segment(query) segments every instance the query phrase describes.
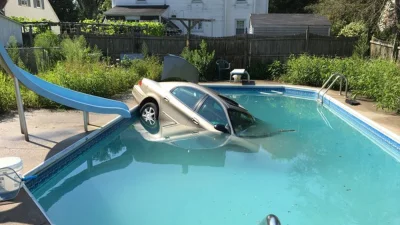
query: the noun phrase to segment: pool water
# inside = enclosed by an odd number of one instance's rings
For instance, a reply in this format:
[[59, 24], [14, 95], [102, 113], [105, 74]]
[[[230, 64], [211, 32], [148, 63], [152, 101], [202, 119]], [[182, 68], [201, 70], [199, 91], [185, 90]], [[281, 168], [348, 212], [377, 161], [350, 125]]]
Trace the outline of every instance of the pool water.
[[259, 146], [259, 151], [239, 151], [235, 148], [227, 146], [214, 149], [193, 150], [183, 149], [167, 144], [146, 141], [131, 125], [135, 120], [128, 121], [115, 132], [99, 142], [33, 191], [34, 195], [51, 220], [56, 224], [80, 224], [201, 225], [258, 225], [266, 215], [273, 213], [278, 216], [284, 225], [316, 224], [333, 225], [344, 224], [351, 225], [400, 224], [400, 163], [368, 138], [327, 109], [320, 106], [314, 101], [275, 95], [229, 93], [228, 96], [234, 99], [250, 111], [253, 115], [269, 124], [272, 130], [287, 129], [294, 129], [295, 132], [283, 133], [259, 140], [254, 140]]

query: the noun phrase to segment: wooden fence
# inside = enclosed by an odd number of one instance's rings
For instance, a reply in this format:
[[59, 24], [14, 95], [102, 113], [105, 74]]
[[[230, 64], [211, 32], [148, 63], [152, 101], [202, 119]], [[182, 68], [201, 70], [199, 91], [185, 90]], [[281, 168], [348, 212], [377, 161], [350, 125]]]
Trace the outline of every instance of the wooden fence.
[[[393, 43], [388, 42], [376, 39], [370, 41], [370, 57], [373, 58], [378, 58], [382, 59], [393, 60], [393, 49], [394, 51]], [[399, 53], [400, 51], [400, 46], [395, 54], [394, 52], [395, 56], [397, 53], [397, 61], [400, 57]]]
[[[266, 37], [247, 34], [243, 35], [230, 37], [207, 37], [191, 36], [190, 43], [190, 48], [197, 48], [202, 39], [206, 41], [209, 50], [215, 50], [215, 54], [216, 58], [223, 58], [232, 63], [235, 68], [246, 68], [253, 63], [267, 63], [276, 60], [284, 61], [291, 55], [297, 55], [305, 53], [320, 56], [336, 56], [341, 57], [352, 56], [354, 45], [357, 39], [353, 38], [319, 36], [311, 34], [310, 35], [304, 34], [295, 36], [281, 37]], [[87, 41], [91, 46], [95, 45], [102, 50], [104, 55], [110, 56], [113, 58], [119, 58], [121, 54], [140, 53], [142, 45], [146, 43], [149, 53], [162, 57], [168, 54], [174, 54], [179, 55], [186, 45], [186, 36], [172, 36], [156, 37], [137, 35], [138, 36], [116, 35], [98, 35], [84, 34]]]

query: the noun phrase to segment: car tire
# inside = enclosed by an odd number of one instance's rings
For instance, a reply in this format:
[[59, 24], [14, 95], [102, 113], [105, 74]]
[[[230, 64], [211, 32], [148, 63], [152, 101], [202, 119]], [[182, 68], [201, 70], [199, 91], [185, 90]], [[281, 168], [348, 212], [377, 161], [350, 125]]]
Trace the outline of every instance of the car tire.
[[159, 111], [158, 107], [155, 103], [151, 102], [146, 102], [140, 109], [140, 118], [146, 126], [148, 128], [153, 128], [158, 126], [158, 115]]

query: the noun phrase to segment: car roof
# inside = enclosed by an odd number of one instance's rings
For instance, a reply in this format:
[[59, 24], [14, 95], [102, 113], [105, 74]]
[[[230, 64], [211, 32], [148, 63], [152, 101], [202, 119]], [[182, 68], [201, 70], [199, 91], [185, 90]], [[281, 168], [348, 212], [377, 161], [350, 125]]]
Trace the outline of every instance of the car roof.
[[[190, 87], [198, 89], [202, 91], [208, 95], [213, 97], [219, 99], [222, 104], [228, 109], [234, 109], [240, 111], [247, 112], [247, 110], [239, 106], [239, 104], [233, 104], [228, 102], [230, 101], [236, 103], [235, 101], [227, 97], [223, 96], [219, 93], [218, 92], [207, 87], [202, 86], [194, 83], [188, 82], [159, 82], [160, 85], [164, 88], [168, 89], [168, 91], [169, 91], [177, 87]], [[228, 99], [230, 99], [225, 101], [224, 97]]]

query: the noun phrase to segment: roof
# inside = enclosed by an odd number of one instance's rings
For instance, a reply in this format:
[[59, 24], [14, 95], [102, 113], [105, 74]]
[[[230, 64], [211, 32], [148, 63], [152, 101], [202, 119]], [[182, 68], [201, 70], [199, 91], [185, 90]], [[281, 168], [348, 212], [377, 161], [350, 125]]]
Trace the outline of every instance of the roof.
[[137, 6], [116, 6], [105, 12], [104, 11], [104, 15], [111, 16], [151, 16], [160, 15], [170, 6], [168, 5], [141, 5]]
[[251, 14], [250, 19], [251, 23], [253, 27], [257, 27], [274, 26], [278, 25], [293, 26], [331, 26], [331, 22], [327, 18], [323, 16], [312, 14], [274, 14]]

